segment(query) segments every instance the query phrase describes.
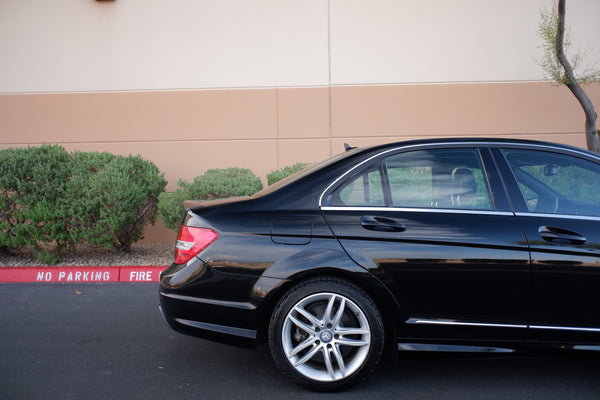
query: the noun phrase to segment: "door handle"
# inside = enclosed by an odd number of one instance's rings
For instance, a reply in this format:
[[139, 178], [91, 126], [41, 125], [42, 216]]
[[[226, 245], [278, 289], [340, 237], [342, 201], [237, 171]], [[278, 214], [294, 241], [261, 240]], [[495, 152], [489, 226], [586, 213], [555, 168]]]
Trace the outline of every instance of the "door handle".
[[587, 243], [587, 239], [585, 237], [573, 232], [560, 228], [553, 227], [549, 226], [539, 226], [538, 231], [539, 235], [545, 240], [554, 243], [558, 243], [576, 245], [583, 245]]
[[364, 216], [360, 218], [360, 222], [364, 229], [376, 231], [387, 232], [403, 232], [407, 228], [396, 220], [384, 217], [372, 216]]

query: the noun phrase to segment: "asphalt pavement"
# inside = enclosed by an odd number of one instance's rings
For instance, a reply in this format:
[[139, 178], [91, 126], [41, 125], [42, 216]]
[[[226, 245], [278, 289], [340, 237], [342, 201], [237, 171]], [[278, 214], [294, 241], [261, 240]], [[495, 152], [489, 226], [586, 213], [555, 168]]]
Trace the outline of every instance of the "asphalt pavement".
[[0, 399], [178, 399], [312, 399], [316, 398], [341, 399], [547, 399], [600, 399], [600, 356], [595, 353], [554, 352], [494, 356], [402, 353], [396, 366], [386, 358], [367, 380], [345, 392], [332, 394], [317, 394], [296, 386], [280, 374], [272, 362], [266, 347], [255, 350], [241, 349], [181, 335], [170, 330], [158, 311], [158, 292], [156, 284], [107, 283], [103, 284], [35, 283], [0, 284]]

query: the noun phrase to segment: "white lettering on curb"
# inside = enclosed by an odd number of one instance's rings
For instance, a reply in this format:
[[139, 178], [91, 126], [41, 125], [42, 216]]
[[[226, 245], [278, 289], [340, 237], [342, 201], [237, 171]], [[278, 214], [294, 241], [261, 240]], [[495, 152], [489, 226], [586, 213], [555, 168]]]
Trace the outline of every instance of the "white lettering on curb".
[[130, 271], [130, 275], [129, 280], [132, 281], [148, 281], [148, 282], [152, 281], [152, 271]]
[[38, 272], [37, 275], [37, 281], [51, 281], [52, 277], [52, 273], [50, 272], [45, 272], [47, 273], [42, 272]]
[[[58, 273], [56, 281], [75, 282], [95, 282], [110, 281], [110, 271], [84, 271], [68, 272], [62, 271]], [[52, 281], [54, 276], [53, 272], [49, 271], [43, 272], [37, 272], [36, 281], [40, 282], [44, 281], [48, 282]]]

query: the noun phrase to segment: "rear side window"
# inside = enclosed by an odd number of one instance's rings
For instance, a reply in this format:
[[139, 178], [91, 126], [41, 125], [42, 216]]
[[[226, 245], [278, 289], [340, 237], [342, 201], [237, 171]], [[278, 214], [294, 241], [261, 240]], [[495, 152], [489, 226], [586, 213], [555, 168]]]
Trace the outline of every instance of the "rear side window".
[[516, 149], [504, 149], [503, 153], [519, 186], [522, 195], [530, 212], [581, 215], [600, 216], [600, 166], [593, 162], [577, 157], [552, 152]]
[[386, 166], [390, 187], [393, 206], [398, 207], [419, 207], [491, 210], [492, 206], [488, 185], [486, 180], [478, 150], [470, 149], [441, 149], [417, 151], [398, 154], [386, 159]]
[[[330, 206], [386, 206], [413, 208], [444, 208], [492, 210], [489, 188], [477, 149], [469, 148], [467, 149], [446, 149], [424, 150], [401, 153], [375, 162], [370, 166], [340, 185], [332, 195]], [[386, 205], [386, 190], [390, 194]]]
[[385, 206], [382, 177], [378, 165], [375, 165], [350, 180], [339, 189], [334, 197], [337, 200], [335, 205], [358, 206]]

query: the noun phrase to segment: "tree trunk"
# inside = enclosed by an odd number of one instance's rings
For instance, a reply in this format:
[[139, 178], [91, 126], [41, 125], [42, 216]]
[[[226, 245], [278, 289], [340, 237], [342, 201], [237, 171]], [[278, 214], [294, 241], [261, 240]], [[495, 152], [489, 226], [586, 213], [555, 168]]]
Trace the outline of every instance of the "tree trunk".
[[556, 38], [556, 54], [558, 59], [564, 70], [563, 82], [570, 90], [582, 106], [586, 117], [585, 128], [586, 139], [588, 150], [592, 151], [596, 153], [600, 153], [600, 143], [596, 128], [597, 115], [593, 104], [577, 81], [574, 75], [573, 70], [565, 55], [563, 46], [565, 27], [566, 0], [558, 0], [558, 16]]

